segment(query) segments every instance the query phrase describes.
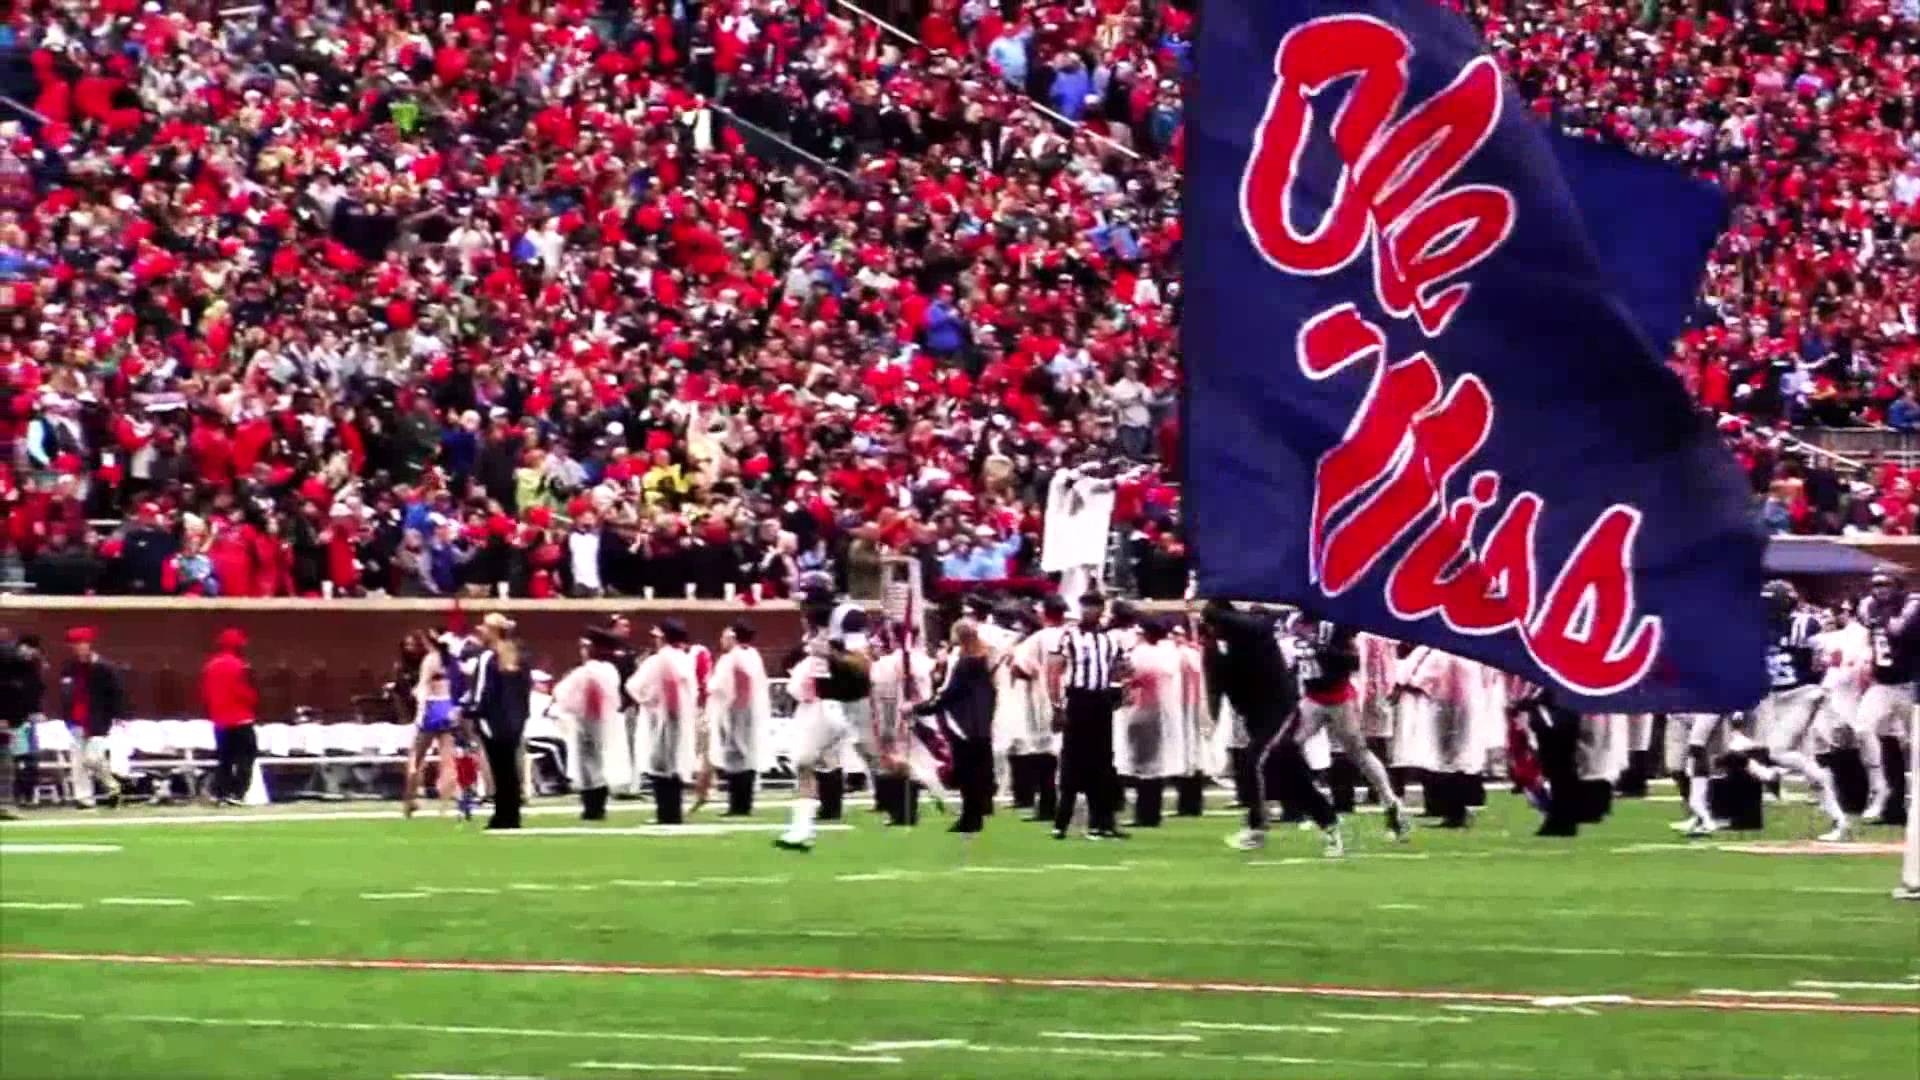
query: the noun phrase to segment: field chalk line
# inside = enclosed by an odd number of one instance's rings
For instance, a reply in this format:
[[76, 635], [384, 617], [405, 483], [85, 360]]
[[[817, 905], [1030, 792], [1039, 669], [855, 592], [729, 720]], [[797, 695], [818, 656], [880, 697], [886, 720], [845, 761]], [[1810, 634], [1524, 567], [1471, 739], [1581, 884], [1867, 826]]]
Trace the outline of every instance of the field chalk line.
[[[1596, 1004], [1634, 1008], [1920, 1017], [1920, 1005], [1736, 998], [1670, 998], [1617, 994], [1567, 995], [1432, 988], [1427, 989], [1281, 983], [1238, 980], [1190, 980], [888, 971], [805, 967], [661, 965], [555, 961], [510, 961], [188, 955], [24, 950], [0, 951], [0, 960], [19, 963], [83, 963], [132, 966], [618, 976], [780, 981], [986, 986], [1025, 990], [1174, 992], [1388, 1001], [1411, 1001], [1551, 1006]], [[1351, 1014], [1355, 1020], [1377, 1019], [1373, 1014]]]

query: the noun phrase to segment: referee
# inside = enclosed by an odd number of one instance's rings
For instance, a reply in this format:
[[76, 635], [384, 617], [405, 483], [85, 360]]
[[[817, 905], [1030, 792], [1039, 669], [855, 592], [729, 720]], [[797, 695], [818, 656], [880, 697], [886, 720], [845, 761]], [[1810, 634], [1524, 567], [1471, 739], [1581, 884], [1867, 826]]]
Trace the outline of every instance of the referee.
[[1054, 839], [1065, 839], [1078, 795], [1085, 793], [1088, 803], [1088, 837], [1094, 839], [1123, 839], [1126, 835], [1116, 828], [1115, 817], [1118, 783], [1113, 761], [1113, 734], [1115, 709], [1124, 675], [1122, 650], [1116, 633], [1102, 626], [1104, 600], [1091, 591], [1080, 598], [1080, 621], [1065, 631], [1049, 665], [1049, 695], [1054, 707], [1055, 728], [1061, 731], [1059, 800], [1054, 820]]

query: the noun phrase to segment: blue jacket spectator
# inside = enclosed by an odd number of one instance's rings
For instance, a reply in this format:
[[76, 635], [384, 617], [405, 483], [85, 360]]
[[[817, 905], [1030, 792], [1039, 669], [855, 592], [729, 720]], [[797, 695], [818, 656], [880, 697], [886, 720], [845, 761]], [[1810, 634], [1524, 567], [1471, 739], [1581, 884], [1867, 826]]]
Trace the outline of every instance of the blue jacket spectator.
[[941, 297], [928, 307], [926, 316], [925, 335], [927, 352], [937, 356], [950, 357], [962, 351], [968, 339], [967, 325], [952, 301], [950, 290], [943, 289]]
[[1024, 28], [1017, 31], [1009, 26], [989, 44], [987, 52], [989, 60], [999, 71], [1004, 81], [1010, 86], [1018, 88], [1025, 85], [1029, 71], [1028, 46], [1033, 34], [1032, 28]]
[[1054, 108], [1070, 119], [1078, 121], [1085, 111], [1086, 99], [1092, 88], [1091, 77], [1076, 57], [1069, 56], [1066, 62], [1055, 75], [1049, 94]]

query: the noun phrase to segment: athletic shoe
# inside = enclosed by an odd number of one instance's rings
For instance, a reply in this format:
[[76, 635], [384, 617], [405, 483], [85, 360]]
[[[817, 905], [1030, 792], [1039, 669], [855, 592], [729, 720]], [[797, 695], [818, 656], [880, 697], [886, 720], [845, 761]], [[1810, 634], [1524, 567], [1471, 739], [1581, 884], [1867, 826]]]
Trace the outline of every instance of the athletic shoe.
[[1688, 818], [1675, 822], [1670, 823], [1669, 828], [1676, 832], [1685, 833], [1690, 833], [1694, 828], [1699, 819], [1695, 816], [1689, 816]]
[[1115, 827], [1103, 831], [1101, 835], [1106, 839], [1119, 840], [1125, 840], [1130, 839], [1131, 834], [1125, 831]]
[[218, 798], [216, 805], [223, 807], [241, 807], [245, 805], [242, 800], [228, 796]]
[[1723, 826], [1718, 822], [1710, 818], [1697, 818], [1685, 834], [1689, 837], [1696, 838], [1709, 836], [1721, 830]]
[[1067, 830], [1062, 828], [1056, 828], [1051, 830], [1051, 835], [1054, 840], [1065, 840], [1068, 836]]
[[1886, 792], [1871, 800], [1860, 816], [1861, 821], [1878, 821], [1884, 817], [1887, 808], [1888, 798]]
[[1249, 852], [1263, 850], [1266, 845], [1266, 832], [1262, 830], [1243, 829], [1225, 838], [1225, 842], [1228, 847], [1236, 850]]
[[122, 803], [122, 794], [116, 791], [108, 795], [103, 801], [104, 807], [108, 809], [118, 809]]
[[813, 848], [813, 840], [809, 838], [799, 838], [784, 834], [774, 840], [774, 846], [779, 850], [803, 853], [810, 853]]
[[1395, 841], [1404, 843], [1409, 840], [1412, 829], [1411, 823], [1406, 819], [1402, 807], [1397, 805], [1388, 805], [1385, 811], [1387, 827]]
[[1344, 856], [1344, 839], [1339, 827], [1335, 825], [1323, 831], [1325, 846], [1323, 850], [1323, 855], [1328, 858], [1339, 858]]
[[1829, 831], [1817, 837], [1817, 842], [1838, 844], [1849, 842], [1854, 838], [1850, 827], [1846, 822], [1841, 822]]

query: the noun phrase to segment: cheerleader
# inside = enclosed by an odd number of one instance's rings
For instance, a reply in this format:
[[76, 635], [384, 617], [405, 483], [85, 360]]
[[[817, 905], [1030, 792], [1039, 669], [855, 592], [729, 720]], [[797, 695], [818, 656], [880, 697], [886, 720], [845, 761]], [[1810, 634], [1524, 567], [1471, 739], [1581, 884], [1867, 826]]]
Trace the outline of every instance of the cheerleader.
[[452, 667], [455, 663], [442, 644], [429, 641], [425, 634], [414, 633], [403, 646], [402, 668], [418, 656], [412, 696], [415, 730], [407, 763], [403, 792], [403, 814], [410, 818], [417, 810], [417, 798], [428, 749], [434, 749], [439, 765], [436, 771], [436, 787], [444, 810], [455, 794], [455, 755], [454, 734], [458, 719], [452, 688]]

